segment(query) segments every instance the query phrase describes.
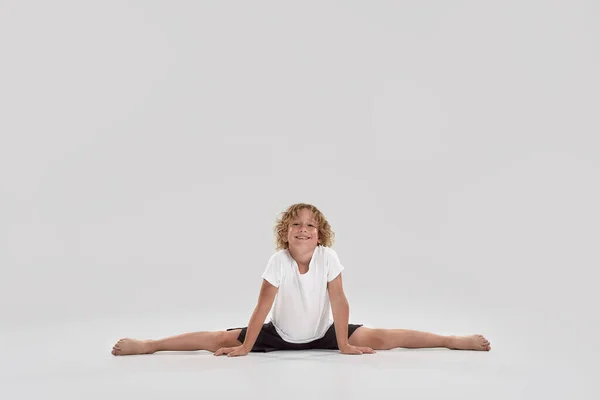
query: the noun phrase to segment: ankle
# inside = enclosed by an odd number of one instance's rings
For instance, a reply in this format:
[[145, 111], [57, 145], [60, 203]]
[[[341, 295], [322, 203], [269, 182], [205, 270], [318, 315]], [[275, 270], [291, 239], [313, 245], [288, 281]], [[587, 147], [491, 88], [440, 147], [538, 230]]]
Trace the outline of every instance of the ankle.
[[456, 343], [457, 337], [455, 336], [444, 336], [444, 347], [451, 349], [456, 348]]
[[159, 345], [159, 341], [157, 340], [145, 340], [144, 343], [145, 353], [150, 354], [154, 353], [160, 350]]

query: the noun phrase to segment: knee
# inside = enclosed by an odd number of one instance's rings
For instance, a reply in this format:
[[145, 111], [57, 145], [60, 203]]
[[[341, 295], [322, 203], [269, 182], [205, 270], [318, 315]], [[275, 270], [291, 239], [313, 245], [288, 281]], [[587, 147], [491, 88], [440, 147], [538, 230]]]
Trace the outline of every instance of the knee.
[[215, 341], [218, 345], [219, 348], [224, 347], [233, 347], [239, 345], [239, 343], [237, 339], [239, 335], [239, 330], [232, 330], [230, 331], [221, 331], [215, 332], [216, 337]]
[[218, 331], [214, 333], [215, 336], [214, 341], [219, 348], [222, 347], [227, 347], [228, 343], [229, 332], [227, 331]]
[[371, 333], [369, 340], [370, 345], [368, 346], [374, 349], [387, 349], [389, 346], [388, 340], [386, 336], [385, 331], [381, 329], [374, 329]]
[[350, 344], [357, 346], [361, 346], [370, 347], [374, 349], [385, 349], [388, 344], [388, 339], [385, 331], [381, 329], [361, 328], [361, 330], [356, 332], [355, 334], [350, 337]]

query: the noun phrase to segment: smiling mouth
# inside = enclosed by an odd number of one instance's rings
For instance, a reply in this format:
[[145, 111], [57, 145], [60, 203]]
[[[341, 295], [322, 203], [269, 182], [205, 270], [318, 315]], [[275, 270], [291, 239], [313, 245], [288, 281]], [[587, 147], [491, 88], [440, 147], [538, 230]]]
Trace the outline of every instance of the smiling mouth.
[[296, 236], [295, 238], [299, 240], [306, 240], [310, 239], [310, 237], [306, 237]]

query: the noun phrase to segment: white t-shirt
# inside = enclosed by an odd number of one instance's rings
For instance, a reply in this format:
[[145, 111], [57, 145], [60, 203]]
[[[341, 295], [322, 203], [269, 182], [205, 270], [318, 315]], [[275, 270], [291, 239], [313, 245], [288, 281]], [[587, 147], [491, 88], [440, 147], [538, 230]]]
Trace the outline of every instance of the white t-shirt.
[[279, 288], [272, 308], [271, 322], [282, 339], [290, 343], [305, 343], [322, 338], [333, 322], [333, 318], [327, 288], [327, 283], [333, 280], [344, 270], [335, 251], [328, 247], [318, 245], [315, 249], [309, 265], [308, 273], [300, 274], [297, 263], [287, 249], [280, 250], [271, 256], [262, 277], [273, 285]]

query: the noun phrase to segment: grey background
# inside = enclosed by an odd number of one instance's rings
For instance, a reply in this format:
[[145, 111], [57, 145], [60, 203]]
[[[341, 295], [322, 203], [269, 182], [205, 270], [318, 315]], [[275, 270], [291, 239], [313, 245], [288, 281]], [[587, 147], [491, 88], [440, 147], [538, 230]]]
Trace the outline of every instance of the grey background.
[[[138, 395], [148, 398], [274, 396], [329, 398], [409, 395], [413, 398], [594, 398], [599, 388], [590, 378], [596, 375], [598, 231], [600, 220], [599, 102], [600, 39], [598, 2], [586, 1], [377, 1], [233, 2], [153, 1], [51, 2], [3, 1], [0, 14], [0, 246], [1, 390], [12, 398], [99, 398]], [[484, 333], [492, 343], [492, 353], [393, 350], [372, 356], [350, 357], [325, 352], [256, 354], [240, 359], [215, 358], [204, 352], [114, 358], [109, 350], [120, 337], [152, 338], [191, 331], [246, 326], [257, 298], [261, 274], [274, 248], [273, 225], [278, 214], [297, 201], [319, 206], [333, 226], [353, 322], [375, 327], [419, 329], [451, 334]]]

